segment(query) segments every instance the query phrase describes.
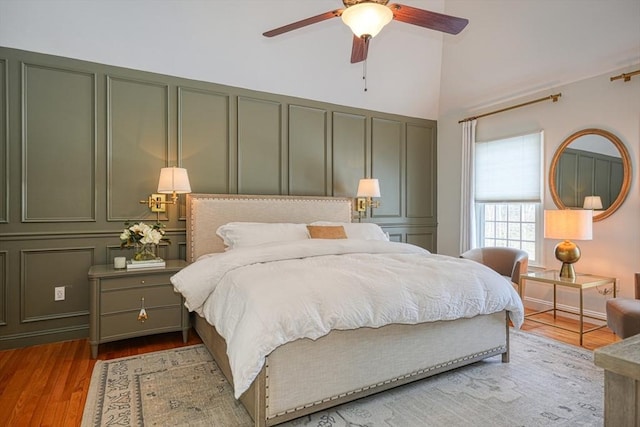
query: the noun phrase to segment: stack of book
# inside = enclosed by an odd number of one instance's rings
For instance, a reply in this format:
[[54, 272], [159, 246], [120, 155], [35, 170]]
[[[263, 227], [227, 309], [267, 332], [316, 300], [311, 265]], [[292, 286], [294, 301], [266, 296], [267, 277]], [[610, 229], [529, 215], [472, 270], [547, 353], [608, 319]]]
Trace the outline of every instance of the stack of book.
[[166, 264], [162, 258], [157, 258], [150, 260], [143, 260], [139, 261], [133, 260], [128, 260], [126, 266], [128, 270], [133, 270], [149, 268], [164, 268]]

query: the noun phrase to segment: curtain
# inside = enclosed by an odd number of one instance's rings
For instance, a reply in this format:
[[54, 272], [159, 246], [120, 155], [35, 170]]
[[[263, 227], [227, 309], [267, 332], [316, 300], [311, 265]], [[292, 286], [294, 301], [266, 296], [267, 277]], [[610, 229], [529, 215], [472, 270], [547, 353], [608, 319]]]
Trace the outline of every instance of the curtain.
[[461, 199], [460, 243], [460, 254], [475, 247], [476, 226], [475, 205], [475, 196], [474, 192], [475, 182], [475, 174], [474, 170], [475, 160], [475, 136], [477, 119], [462, 122], [462, 158]]

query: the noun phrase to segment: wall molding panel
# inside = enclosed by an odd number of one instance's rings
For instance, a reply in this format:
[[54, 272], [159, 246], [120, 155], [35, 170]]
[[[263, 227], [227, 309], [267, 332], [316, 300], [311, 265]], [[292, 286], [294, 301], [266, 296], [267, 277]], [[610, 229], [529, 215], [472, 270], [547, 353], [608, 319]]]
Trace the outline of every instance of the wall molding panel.
[[185, 87], [178, 87], [178, 160], [177, 165], [187, 168], [192, 187], [203, 193], [229, 193], [230, 187], [230, 167], [231, 157], [229, 108], [230, 110], [230, 95], [228, 94]]
[[[30, 249], [21, 251], [21, 323], [48, 321], [49, 320], [89, 315], [87, 305], [89, 293], [86, 271], [82, 275], [82, 270], [67, 267], [71, 265], [81, 265], [87, 269], [94, 263], [94, 247], [80, 247], [76, 248], [62, 248]], [[65, 299], [61, 301], [54, 301], [54, 287], [65, 287]]]
[[9, 81], [7, 67], [7, 61], [0, 57], [0, 164], [4, 170], [0, 174], [0, 223], [7, 223], [9, 216], [9, 144], [8, 107]]
[[437, 154], [436, 150], [437, 146], [435, 126], [428, 126], [409, 123], [407, 127], [406, 174], [406, 217], [412, 220], [417, 219], [427, 220], [430, 225], [436, 225], [437, 207]]
[[[0, 47], [0, 240], [0, 349], [78, 338], [88, 336], [89, 309], [87, 272], [91, 264], [111, 264], [116, 256], [132, 257], [132, 249], [121, 249], [119, 238], [126, 221], [161, 221], [172, 244], [158, 248], [164, 259], [186, 258], [185, 195], [158, 216], [139, 201], [156, 192], [160, 168], [173, 165], [187, 168], [193, 192], [355, 197], [359, 179], [372, 176], [381, 180], [381, 208], [371, 210], [363, 220], [378, 223], [397, 241], [413, 242], [435, 252], [436, 230], [436, 121], [344, 106], [32, 52]], [[53, 300], [55, 286], [66, 286], [66, 301]]]
[[[22, 180], [23, 222], [57, 222], [96, 221], [96, 202], [95, 168], [96, 162], [96, 74], [92, 73], [22, 62]], [[43, 182], [51, 183], [44, 187]]]
[[3, 326], [7, 324], [7, 305], [8, 301], [7, 288], [8, 279], [7, 262], [8, 251], [2, 250], [0, 253], [0, 326]]
[[401, 219], [402, 215], [404, 180], [404, 153], [406, 149], [404, 141], [404, 123], [396, 120], [373, 118], [371, 126], [372, 143], [371, 154], [371, 178], [378, 178], [384, 203], [372, 213], [374, 219]]
[[369, 176], [370, 171], [367, 160], [370, 155], [367, 139], [367, 117], [364, 115], [336, 112], [332, 113], [332, 135], [333, 192], [330, 196], [341, 197], [355, 197], [359, 179]]
[[242, 194], [287, 194], [283, 189], [283, 181], [285, 173], [283, 169], [283, 163], [282, 112], [283, 106], [281, 102], [239, 96], [237, 103], [237, 136], [238, 140], [237, 171], [238, 192]]
[[[169, 164], [169, 84], [140, 79], [132, 79], [107, 75], [107, 123], [108, 169], [108, 221], [124, 221], [144, 215], [144, 211], [138, 202], [145, 199], [156, 190], [160, 169]], [[146, 212], [147, 219], [151, 219], [156, 215]]]
[[289, 105], [288, 118], [288, 146], [289, 194], [294, 195], [328, 196], [330, 192], [329, 174], [330, 170], [329, 159], [329, 148], [327, 133], [327, 110], [298, 105]]

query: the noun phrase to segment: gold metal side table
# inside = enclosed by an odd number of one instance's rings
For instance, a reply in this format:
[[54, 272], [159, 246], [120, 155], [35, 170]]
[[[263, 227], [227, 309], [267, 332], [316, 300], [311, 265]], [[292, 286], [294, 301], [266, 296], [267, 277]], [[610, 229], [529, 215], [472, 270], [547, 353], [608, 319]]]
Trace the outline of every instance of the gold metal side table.
[[[616, 289], [617, 279], [612, 277], [606, 277], [589, 274], [577, 273], [575, 279], [561, 278], [559, 270], [544, 270], [546, 271], [530, 272], [521, 276], [522, 295], [524, 298], [525, 292], [525, 286], [527, 281], [532, 281], [549, 284], [553, 285], [553, 308], [539, 311], [528, 314], [524, 317], [532, 321], [572, 332], [578, 333], [580, 346], [583, 344], [583, 335], [589, 332], [605, 327], [606, 323], [602, 325], [584, 330], [584, 317], [602, 321], [602, 319], [584, 314], [584, 309], [583, 290], [609, 284], [613, 285], [612, 296], [616, 298]], [[556, 298], [557, 296], [557, 286], [563, 286], [579, 290], [579, 328], [575, 329], [562, 326], [532, 317], [543, 313], [552, 312], [555, 320], [557, 312], [564, 312], [574, 314], [573, 312], [557, 308]]]

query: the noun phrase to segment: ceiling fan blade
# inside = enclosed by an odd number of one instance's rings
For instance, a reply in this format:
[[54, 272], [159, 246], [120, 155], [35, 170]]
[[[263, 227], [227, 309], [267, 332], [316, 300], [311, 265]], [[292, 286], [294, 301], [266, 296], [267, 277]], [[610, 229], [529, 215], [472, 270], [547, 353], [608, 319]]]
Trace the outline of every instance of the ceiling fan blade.
[[263, 33], [263, 36], [270, 37], [276, 36], [284, 33], [332, 18], [341, 16], [343, 9], [337, 9], [332, 11], [326, 12], [322, 14], [311, 17], [286, 25]]
[[356, 63], [361, 62], [367, 59], [368, 49], [369, 45], [370, 37], [358, 37], [353, 34], [353, 40], [351, 58], [351, 63]]
[[395, 20], [447, 33], [452, 34], [457, 34], [465, 28], [468, 23], [468, 19], [456, 17], [403, 5], [395, 3], [388, 6], [392, 11]]

